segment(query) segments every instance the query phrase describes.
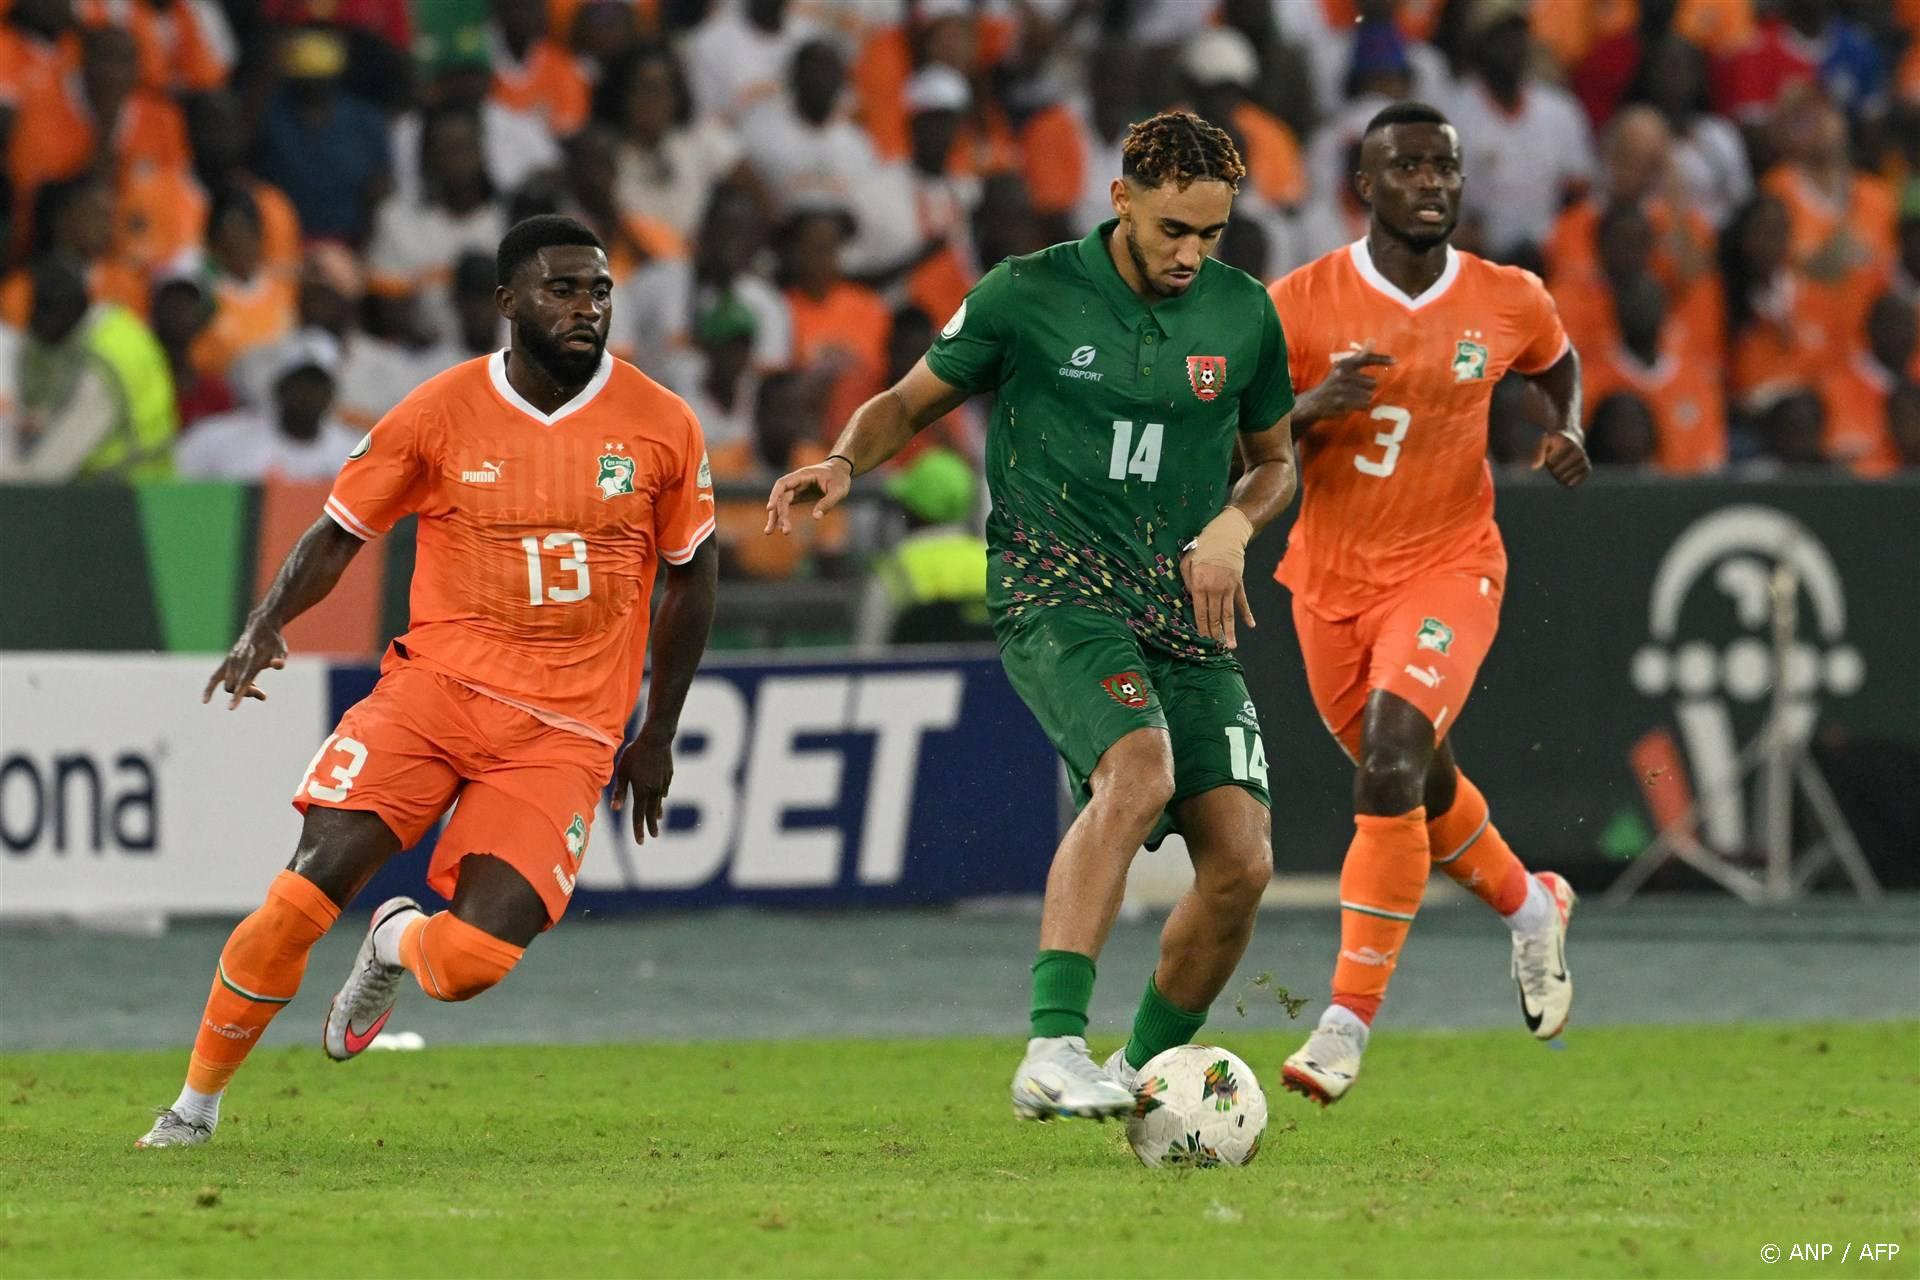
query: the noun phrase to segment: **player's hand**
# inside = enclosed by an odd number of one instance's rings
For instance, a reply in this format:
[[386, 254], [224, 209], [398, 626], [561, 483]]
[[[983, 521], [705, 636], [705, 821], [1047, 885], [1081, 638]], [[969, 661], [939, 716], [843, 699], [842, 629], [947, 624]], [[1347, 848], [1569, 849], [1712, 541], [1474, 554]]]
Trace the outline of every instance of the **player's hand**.
[[1237, 648], [1236, 615], [1251, 628], [1256, 625], [1245, 590], [1242, 576], [1223, 566], [1196, 563], [1190, 552], [1181, 559], [1181, 572], [1193, 602], [1196, 623], [1202, 634], [1222, 643], [1229, 651]]
[[245, 698], [266, 701], [268, 695], [254, 683], [256, 677], [266, 669], [283, 669], [286, 663], [288, 648], [277, 627], [262, 621], [250, 620], [241, 635], [212, 676], [203, 690], [202, 704], [208, 703], [218, 687], [232, 696], [227, 705], [229, 710], [237, 708]]
[[1532, 467], [1535, 471], [1545, 468], [1560, 485], [1571, 488], [1580, 485], [1591, 473], [1591, 464], [1581, 441], [1573, 433], [1562, 431], [1546, 435], [1540, 441]]
[[649, 834], [658, 837], [662, 826], [665, 800], [669, 791], [673, 773], [671, 740], [662, 741], [644, 731], [622, 750], [614, 771], [611, 809], [617, 813], [625, 807], [627, 794], [630, 788], [634, 807], [632, 820], [635, 843], [644, 845]]
[[1317, 386], [1302, 394], [1296, 411], [1306, 420], [1312, 422], [1338, 417], [1367, 408], [1372, 402], [1378, 382], [1369, 369], [1391, 366], [1396, 362], [1393, 357], [1375, 352], [1368, 343], [1358, 350], [1335, 361], [1328, 377]]
[[813, 519], [821, 519], [845, 498], [851, 487], [851, 467], [843, 458], [833, 457], [822, 462], [790, 472], [774, 483], [767, 505], [767, 519], [764, 533], [771, 534], [777, 529], [784, 534], [791, 534], [791, 504], [818, 499], [813, 510]]

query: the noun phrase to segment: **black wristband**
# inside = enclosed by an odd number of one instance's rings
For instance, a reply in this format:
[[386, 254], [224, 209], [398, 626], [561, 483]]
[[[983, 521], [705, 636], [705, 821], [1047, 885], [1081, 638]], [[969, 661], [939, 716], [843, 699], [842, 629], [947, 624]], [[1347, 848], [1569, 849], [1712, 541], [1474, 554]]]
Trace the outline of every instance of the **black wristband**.
[[852, 459], [842, 454], [834, 453], [828, 455], [826, 460], [838, 459], [847, 462], [849, 470], [849, 481], [856, 476], [857, 469]]

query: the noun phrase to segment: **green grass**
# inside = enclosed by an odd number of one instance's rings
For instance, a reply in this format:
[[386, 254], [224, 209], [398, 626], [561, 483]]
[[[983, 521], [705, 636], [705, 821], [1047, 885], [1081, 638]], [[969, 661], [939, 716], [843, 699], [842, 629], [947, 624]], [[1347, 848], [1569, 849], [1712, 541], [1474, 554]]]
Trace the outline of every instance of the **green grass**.
[[[1261, 1158], [1243, 1170], [1147, 1171], [1132, 1161], [1117, 1126], [1015, 1124], [1004, 1098], [1015, 1042], [980, 1040], [438, 1049], [331, 1065], [313, 1048], [261, 1050], [240, 1077], [214, 1144], [194, 1151], [133, 1151], [151, 1105], [172, 1099], [185, 1053], [0, 1055], [0, 1275], [472, 1275], [633, 1276], [1100, 1275], [1853, 1275], [1919, 1275], [1920, 1023], [1862, 1025], [1578, 1030], [1554, 1053], [1513, 1032], [1378, 1035], [1356, 1094], [1327, 1113], [1277, 1091]], [[1270, 1081], [1296, 1037], [1215, 1029]], [[1762, 1244], [1828, 1241], [1837, 1247], [1830, 1263], [1763, 1265]], [[1840, 1244], [1900, 1243], [1894, 1262], [1839, 1264]]]

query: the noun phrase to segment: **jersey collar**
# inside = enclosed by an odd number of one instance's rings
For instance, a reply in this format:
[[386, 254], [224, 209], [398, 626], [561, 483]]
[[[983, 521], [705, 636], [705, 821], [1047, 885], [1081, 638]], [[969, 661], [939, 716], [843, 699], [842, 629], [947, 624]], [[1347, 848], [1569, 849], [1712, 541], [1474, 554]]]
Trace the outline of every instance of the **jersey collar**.
[[600, 365], [595, 374], [575, 396], [550, 414], [541, 412], [514, 389], [507, 376], [505, 349], [488, 356], [488, 372], [493, 388], [509, 405], [544, 425], [552, 425], [584, 408], [594, 400], [610, 379], [615, 359], [604, 351]]
[[1365, 235], [1351, 244], [1348, 251], [1351, 262], [1364, 281], [1376, 291], [1393, 300], [1410, 310], [1418, 310], [1438, 300], [1448, 292], [1458, 277], [1460, 270], [1460, 256], [1451, 245], [1447, 246], [1446, 262], [1442, 272], [1435, 282], [1416, 298], [1408, 295], [1386, 278], [1377, 268], [1372, 260]]
[[1162, 300], [1151, 307], [1133, 291], [1119, 275], [1107, 246], [1107, 240], [1119, 220], [1109, 219], [1098, 226], [1079, 243], [1079, 253], [1084, 269], [1096, 289], [1120, 318], [1131, 327], [1137, 327], [1142, 319], [1151, 320], [1168, 334], [1216, 271], [1218, 266], [1210, 259], [1204, 260], [1192, 284], [1183, 294]]

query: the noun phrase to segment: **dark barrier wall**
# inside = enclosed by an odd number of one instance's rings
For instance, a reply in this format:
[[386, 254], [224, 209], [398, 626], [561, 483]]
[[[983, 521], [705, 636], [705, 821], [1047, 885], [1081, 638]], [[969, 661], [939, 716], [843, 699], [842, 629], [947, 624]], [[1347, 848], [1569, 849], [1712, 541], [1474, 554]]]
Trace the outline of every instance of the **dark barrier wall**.
[[[1790, 715], [1809, 723], [1826, 752], [1855, 758], [1884, 743], [1920, 749], [1920, 596], [1920, 484], [1799, 481], [1729, 485], [1599, 480], [1572, 492], [1547, 483], [1502, 483], [1497, 512], [1511, 561], [1501, 632], [1451, 739], [1463, 766], [1489, 796], [1495, 819], [1521, 856], [1581, 870], [1586, 881], [1612, 872], [1651, 838], [1656, 813], [1680, 810], [1695, 792], [1719, 798], [1708, 813], [1707, 842], [1727, 850], [1753, 847], [1752, 787], [1727, 782], [1739, 751], [1764, 723], [1773, 693], [1773, 592], [1782, 563], [1795, 571], [1796, 640], [1787, 667]], [[1242, 650], [1266, 734], [1276, 812], [1274, 857], [1282, 870], [1332, 869], [1350, 837], [1350, 767], [1311, 707], [1292, 630], [1290, 596], [1269, 577], [1284, 538], [1272, 530], [1256, 543], [1250, 589], [1260, 628]], [[1920, 856], [1880, 847], [1878, 856]], [[1862, 821], [1863, 845], [1877, 827]]]

